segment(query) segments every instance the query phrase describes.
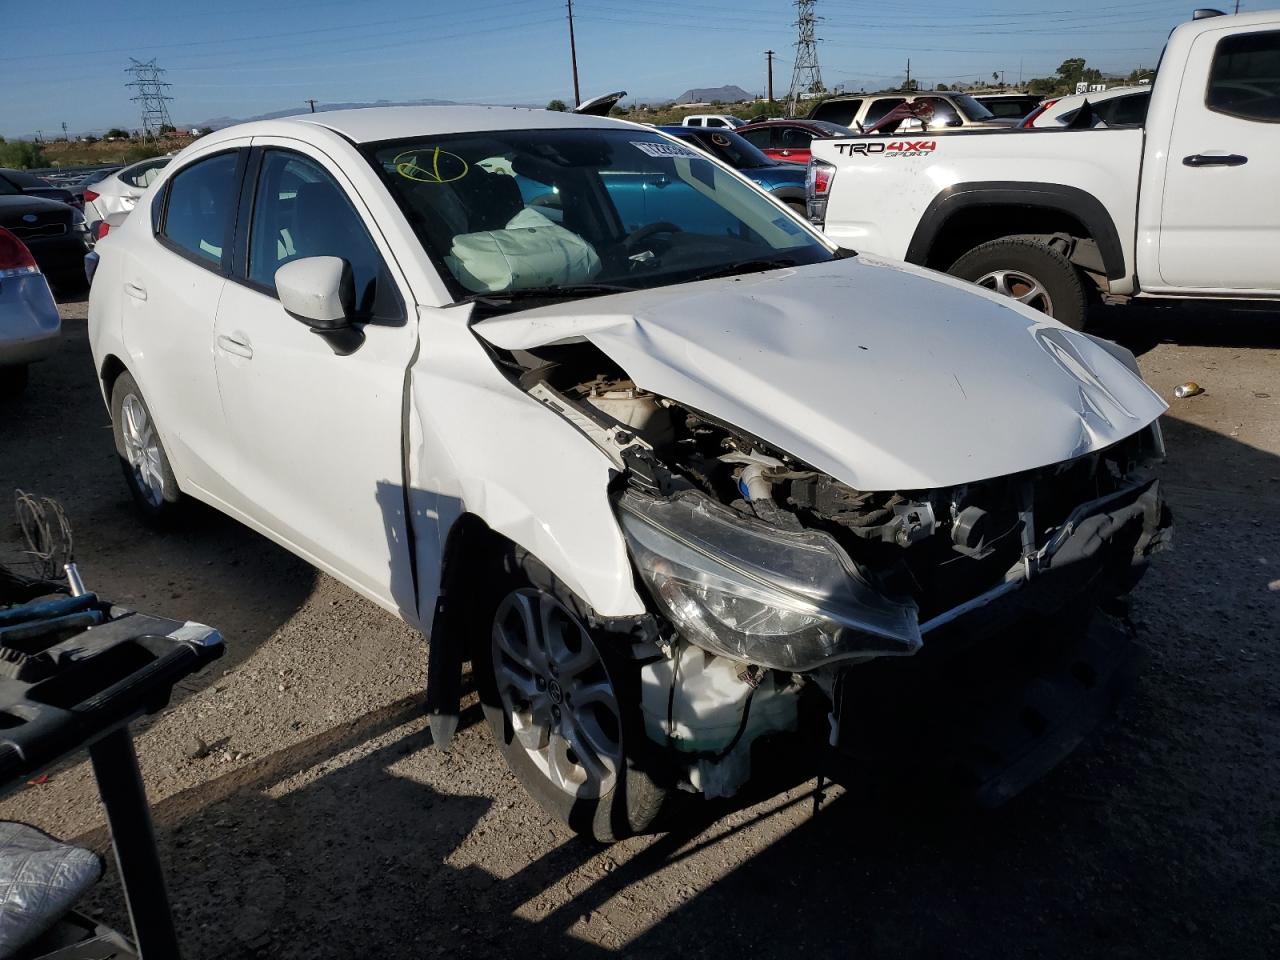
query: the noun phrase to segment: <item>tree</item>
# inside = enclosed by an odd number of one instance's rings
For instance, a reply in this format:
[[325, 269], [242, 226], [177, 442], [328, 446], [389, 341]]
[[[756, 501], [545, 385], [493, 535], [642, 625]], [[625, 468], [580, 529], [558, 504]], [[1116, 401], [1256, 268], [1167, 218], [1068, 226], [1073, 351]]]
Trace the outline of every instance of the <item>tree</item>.
[[552, 99], [548, 104], [546, 109], [551, 111], [566, 112], [567, 108], [565, 102], [559, 99]]
[[112, 128], [106, 132], [105, 137], [108, 139], [129, 139], [130, 137], [128, 132], [120, 128]]
[[162, 124], [159, 129], [159, 134], [162, 135], [174, 134], [177, 132], [175, 126], [168, 124]]
[[40, 144], [29, 141], [23, 141], [5, 142], [0, 138], [0, 167], [7, 167], [21, 169], [43, 168], [49, 165]]

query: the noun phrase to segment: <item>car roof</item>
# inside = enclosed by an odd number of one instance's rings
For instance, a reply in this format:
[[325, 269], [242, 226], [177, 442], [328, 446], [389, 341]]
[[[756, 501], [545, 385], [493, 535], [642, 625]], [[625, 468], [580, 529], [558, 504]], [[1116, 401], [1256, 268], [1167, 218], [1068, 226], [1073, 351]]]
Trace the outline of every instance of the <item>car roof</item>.
[[633, 124], [609, 118], [528, 108], [477, 106], [407, 106], [403, 107], [379, 107], [329, 111], [264, 121], [256, 121], [225, 128], [212, 135], [218, 140], [245, 135], [267, 135], [273, 132], [290, 131], [296, 134], [304, 127], [323, 127], [357, 143], [365, 143], [409, 137], [523, 129], [583, 129], [628, 126]]
[[1132, 85], [1128, 86], [1110, 88], [1106, 90], [1080, 94], [1071, 94], [1063, 96], [1052, 105], [1049, 112], [1055, 115], [1073, 106], [1081, 104], [1086, 100], [1096, 103], [1122, 96], [1144, 94], [1150, 94], [1152, 85]]
[[[758, 121], [744, 125], [750, 127], [759, 127], [773, 125], [796, 125], [808, 127], [813, 127], [820, 122], [807, 118], [772, 118]], [[736, 128], [740, 130], [743, 128]]]

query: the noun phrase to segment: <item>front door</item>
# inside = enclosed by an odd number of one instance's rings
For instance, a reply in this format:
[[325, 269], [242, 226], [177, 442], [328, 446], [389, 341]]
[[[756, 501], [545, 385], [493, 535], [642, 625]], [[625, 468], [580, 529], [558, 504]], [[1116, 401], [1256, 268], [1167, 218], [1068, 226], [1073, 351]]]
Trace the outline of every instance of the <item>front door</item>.
[[[294, 141], [256, 139], [245, 188], [253, 192], [247, 233], [217, 312], [214, 357], [225, 420], [238, 450], [231, 506], [264, 531], [385, 607], [417, 622], [404, 512], [402, 429], [407, 370], [416, 346], [417, 328], [406, 286], [369, 212], [331, 157]], [[348, 355], [337, 354], [328, 341], [284, 311], [275, 292], [275, 270], [294, 259], [323, 255], [342, 257], [351, 269], [364, 342]]]
[[1193, 43], [1169, 141], [1159, 232], [1159, 272], [1165, 286], [1209, 292], [1259, 291], [1269, 293], [1280, 291], [1280, 188], [1280, 66], [1280, 31], [1229, 32], [1225, 30], [1205, 33]]

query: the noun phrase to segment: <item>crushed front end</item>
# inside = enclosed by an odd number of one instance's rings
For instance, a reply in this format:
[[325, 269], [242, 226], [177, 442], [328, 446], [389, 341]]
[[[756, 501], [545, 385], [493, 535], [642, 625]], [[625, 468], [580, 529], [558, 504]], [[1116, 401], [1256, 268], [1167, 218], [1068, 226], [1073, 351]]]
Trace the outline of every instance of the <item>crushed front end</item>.
[[1150, 555], [1169, 540], [1170, 516], [1149, 466], [1164, 454], [1155, 422], [1107, 448], [1037, 469], [939, 490], [860, 491], [708, 415], [643, 390], [588, 346], [525, 354], [522, 386], [572, 421], [613, 458], [618, 469], [611, 497], [636, 570], [660, 625], [662, 655], [642, 667], [642, 707], [647, 734], [679, 758], [689, 787], [710, 796], [733, 795], [752, 775], [752, 749], [765, 738], [797, 735], [819, 745], [838, 777], [869, 768], [942, 778], [987, 805], [1001, 802], [1054, 766], [1100, 721], [1132, 672], [1132, 645], [1123, 627], [1123, 599], [1141, 577]]

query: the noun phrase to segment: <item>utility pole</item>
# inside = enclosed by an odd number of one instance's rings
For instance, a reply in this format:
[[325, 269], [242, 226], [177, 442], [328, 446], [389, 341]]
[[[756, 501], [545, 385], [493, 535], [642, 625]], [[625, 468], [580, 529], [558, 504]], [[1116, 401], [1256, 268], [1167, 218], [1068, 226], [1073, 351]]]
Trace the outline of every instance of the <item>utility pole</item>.
[[572, 0], [567, 0], [569, 35], [574, 92], [575, 107], [581, 105], [581, 101], [575, 39]]
[[313, 98], [307, 98], [304, 102], [308, 103], [310, 108], [310, 113], [315, 113], [315, 106], [317, 101]]
[[796, 24], [798, 33], [791, 85], [788, 97], [790, 114], [795, 115], [798, 109], [798, 103], [804, 93], [819, 93], [823, 88], [817, 52], [816, 23], [821, 19], [814, 14], [815, 0], [795, 0], [794, 4], [798, 12]]
[[68, 126], [66, 121], [61, 122], [61, 126], [63, 134], [63, 142], [69, 142], [68, 133]]
[[765, 51], [767, 60], [767, 96], [770, 103], [774, 102], [773, 67], [773, 59], [775, 52], [770, 49]]
[[911, 84], [911, 75], [910, 58], [908, 58], [906, 64], [906, 73], [905, 90], [909, 92], [912, 89]]

